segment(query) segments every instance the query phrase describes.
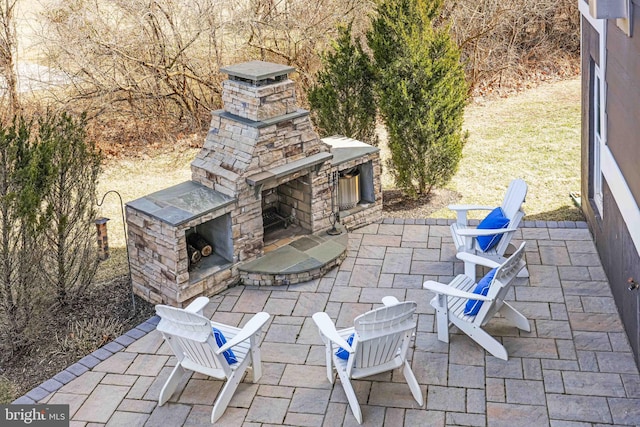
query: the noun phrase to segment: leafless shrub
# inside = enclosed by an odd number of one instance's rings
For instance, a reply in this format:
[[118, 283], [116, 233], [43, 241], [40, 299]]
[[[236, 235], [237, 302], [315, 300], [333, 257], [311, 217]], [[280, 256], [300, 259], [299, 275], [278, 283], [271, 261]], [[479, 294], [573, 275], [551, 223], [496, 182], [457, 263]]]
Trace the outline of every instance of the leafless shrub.
[[155, 118], [198, 128], [207, 119], [207, 114], [218, 102], [220, 88], [218, 70], [220, 64], [222, 47], [219, 35], [223, 28], [221, 3], [214, 0], [191, 0], [187, 6], [181, 0], [116, 0], [108, 2], [60, 1], [45, 12], [45, 26], [43, 32], [46, 42], [49, 65], [64, 71], [69, 77], [69, 87], [58, 100], [80, 106], [94, 117], [108, 112], [131, 118]]
[[64, 71], [68, 76], [68, 88], [55, 94], [55, 103], [70, 111], [87, 111], [97, 130], [104, 129], [117, 117], [148, 127], [149, 121], [169, 134], [179, 131], [199, 129], [208, 122], [210, 110], [220, 107], [220, 83], [224, 76], [219, 73], [220, 66], [253, 59], [261, 59], [296, 66], [302, 102], [320, 64], [319, 55], [337, 34], [338, 24], [354, 21], [354, 33], [363, 34], [368, 23], [369, 0], [223, 0], [116, 0], [105, 2], [57, 0], [43, 15], [43, 28], [41, 32], [50, 66]]
[[[153, 139], [159, 134], [169, 135], [186, 130], [202, 129], [208, 121], [210, 110], [220, 108], [220, 66], [253, 59], [260, 59], [294, 66], [297, 70], [296, 82], [301, 105], [307, 105], [306, 94], [321, 66], [319, 54], [327, 49], [336, 37], [339, 24], [352, 24], [354, 38], [360, 39], [369, 27], [374, 2], [369, 0], [114, 0], [109, 2], [56, 0], [45, 12], [42, 33], [50, 66], [64, 71], [68, 76], [69, 87], [56, 93], [55, 102], [70, 111], [87, 111], [97, 131], [126, 126], [128, 132]], [[449, 25], [455, 41], [459, 45], [472, 91], [511, 84], [514, 78], [521, 79], [526, 70], [547, 68], [553, 73], [567, 63], [574, 64], [579, 50], [579, 14], [574, 0], [445, 0], [444, 9], [436, 25]]]
[[15, 59], [17, 48], [16, 24], [14, 15], [17, 0], [9, 0], [0, 2], [0, 93], [2, 93], [2, 98], [8, 98], [6, 105], [3, 101], [0, 113], [4, 118], [10, 118], [20, 110], [20, 99], [18, 93], [18, 83], [17, 79]]
[[339, 25], [345, 26], [352, 22], [352, 32], [356, 38], [362, 36], [369, 24], [369, 16], [374, 4], [369, 0], [250, 0], [237, 3], [238, 7], [235, 11], [238, 32], [237, 37], [250, 48], [248, 53], [251, 58], [284, 63], [296, 67], [298, 75], [299, 94], [304, 95], [314, 82], [316, 73], [321, 66], [319, 54], [327, 49], [333, 40], [337, 38]]
[[576, 2], [571, 0], [451, 0], [445, 2], [445, 8], [441, 18], [441, 23], [450, 22], [452, 34], [462, 50], [467, 69], [467, 76], [472, 88], [494, 84], [499, 86], [505, 84], [514, 76], [519, 75], [523, 69], [541, 69], [548, 68], [555, 70], [563, 66], [568, 58], [574, 60], [579, 54], [579, 15]]

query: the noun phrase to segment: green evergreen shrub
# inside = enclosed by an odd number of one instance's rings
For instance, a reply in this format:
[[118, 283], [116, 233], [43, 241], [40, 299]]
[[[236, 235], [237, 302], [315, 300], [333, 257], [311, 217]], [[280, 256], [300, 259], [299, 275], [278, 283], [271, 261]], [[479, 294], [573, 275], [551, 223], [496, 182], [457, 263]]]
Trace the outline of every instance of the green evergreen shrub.
[[466, 138], [462, 130], [463, 117], [468, 89], [458, 48], [449, 36], [447, 28], [434, 29], [430, 18], [436, 14], [441, 2], [437, 0], [385, 0], [378, 3], [377, 14], [368, 37], [378, 71], [377, 85], [378, 107], [388, 131], [388, 145], [391, 155], [388, 165], [395, 179], [397, 186], [411, 196], [428, 194], [433, 188], [445, 185], [455, 174]]
[[374, 72], [370, 59], [364, 52], [360, 42], [352, 40], [351, 25], [339, 29], [339, 36], [333, 45], [333, 51], [326, 53], [321, 57], [324, 68], [317, 73], [317, 83], [309, 90], [308, 97], [311, 108], [313, 121], [321, 137], [329, 136], [338, 134], [353, 138], [377, 146], [377, 139], [375, 130], [376, 118], [376, 106], [374, 96]]
[[93, 279], [98, 265], [97, 247], [95, 238], [96, 198], [96, 188], [101, 166], [101, 155], [93, 142], [86, 139], [84, 118], [75, 119], [66, 113], [56, 115], [48, 115], [39, 121], [38, 132], [40, 142], [51, 154], [51, 178], [50, 189], [43, 198], [49, 213], [45, 234], [47, 249], [43, 265], [45, 272], [44, 279], [54, 291], [60, 304], [67, 305], [74, 299], [82, 295]]

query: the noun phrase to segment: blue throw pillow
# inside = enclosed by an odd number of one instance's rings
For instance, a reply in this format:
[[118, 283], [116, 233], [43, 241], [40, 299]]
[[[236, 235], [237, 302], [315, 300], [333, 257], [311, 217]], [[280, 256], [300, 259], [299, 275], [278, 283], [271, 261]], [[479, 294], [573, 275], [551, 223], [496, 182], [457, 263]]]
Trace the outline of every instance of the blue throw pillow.
[[[509, 219], [505, 217], [501, 207], [498, 207], [493, 210], [481, 221], [477, 227], [477, 229], [499, 229], [506, 228], [510, 221]], [[497, 244], [503, 234], [495, 234], [497, 235], [481, 236], [477, 236], [478, 245], [483, 251], [487, 251]]]
[[[340, 358], [347, 361], [350, 353], [346, 350], [341, 347], [336, 351], [335, 355]], [[346, 340], [346, 342], [351, 346], [354, 338], [354, 334], [353, 332]]]
[[[487, 295], [490, 285], [495, 275], [497, 268], [495, 268], [490, 271], [479, 281], [474, 290], [473, 293], [485, 296]], [[469, 299], [465, 306], [464, 315], [476, 315], [479, 311], [484, 301]]]
[[[222, 347], [227, 342], [222, 332], [216, 328], [212, 328], [216, 342], [218, 347]], [[229, 364], [234, 364], [238, 362], [237, 358], [230, 348], [222, 353]]]

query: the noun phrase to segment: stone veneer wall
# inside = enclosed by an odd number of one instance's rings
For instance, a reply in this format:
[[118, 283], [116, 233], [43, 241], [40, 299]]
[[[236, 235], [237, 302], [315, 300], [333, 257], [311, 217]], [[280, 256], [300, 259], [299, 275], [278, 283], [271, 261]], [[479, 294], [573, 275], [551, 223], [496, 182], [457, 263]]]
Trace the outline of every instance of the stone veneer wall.
[[223, 83], [223, 91], [222, 100], [224, 104], [224, 109], [232, 114], [255, 121], [262, 121], [277, 117], [297, 111], [295, 92], [295, 85], [293, 81], [287, 79], [281, 82], [268, 85], [255, 87], [243, 82], [231, 80], [225, 80]]
[[318, 153], [330, 151], [328, 147], [321, 141], [313, 129], [308, 114], [262, 127], [256, 127], [222, 115], [219, 111], [213, 113], [210, 129], [202, 149], [191, 164], [192, 176], [193, 180], [231, 197], [237, 197], [246, 184], [245, 177]]
[[378, 221], [382, 218], [382, 211], [383, 203], [381, 178], [382, 174], [381, 161], [379, 152], [375, 152], [359, 158], [343, 163], [338, 166], [339, 171], [347, 170], [370, 161], [372, 162], [373, 170], [373, 181], [375, 199], [374, 203], [365, 208], [359, 209], [351, 209], [349, 214], [345, 216], [341, 213], [340, 223], [349, 231], [372, 223]]
[[321, 278], [332, 269], [339, 266], [347, 256], [346, 249], [342, 254], [335, 259], [325, 264], [320, 267], [297, 273], [289, 274], [250, 273], [240, 272], [240, 277], [243, 284], [255, 286], [274, 286], [291, 285]]
[[129, 251], [133, 289], [135, 293], [153, 304], [159, 303], [182, 307], [195, 297], [203, 295], [213, 295], [225, 289], [237, 280], [237, 268], [228, 266], [218, 271], [213, 267], [210, 275], [199, 282], [190, 282], [189, 277], [185, 231], [195, 226], [229, 213], [234, 207], [230, 206], [214, 213], [206, 214], [176, 227], [170, 225], [130, 207], [126, 208], [128, 229]]
[[314, 232], [331, 228], [330, 220], [331, 212], [331, 191], [329, 181], [329, 176], [331, 168], [330, 162], [325, 162], [316, 173], [310, 173], [312, 193], [312, 208], [311, 213], [312, 227], [311, 231]]

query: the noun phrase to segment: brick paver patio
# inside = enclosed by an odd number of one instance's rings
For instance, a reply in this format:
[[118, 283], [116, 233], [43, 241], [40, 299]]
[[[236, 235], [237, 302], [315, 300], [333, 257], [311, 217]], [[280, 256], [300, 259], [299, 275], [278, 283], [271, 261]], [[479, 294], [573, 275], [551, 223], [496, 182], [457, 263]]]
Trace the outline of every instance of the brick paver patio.
[[[612, 425], [640, 426], [640, 377], [590, 234], [584, 223], [526, 222], [516, 238], [527, 240], [526, 257], [531, 278], [518, 280], [509, 298], [530, 321], [533, 332], [523, 333], [495, 318], [488, 329], [504, 343], [510, 355], [508, 363], [489, 355], [465, 335], [454, 334], [449, 345], [436, 339], [433, 310], [428, 303], [432, 295], [420, 285], [429, 278], [446, 283], [464, 269], [456, 259], [446, 220], [387, 220], [358, 230], [349, 235], [349, 255], [342, 265], [321, 279], [297, 285], [278, 287], [234, 287], [213, 298], [204, 313], [221, 322], [240, 325], [257, 311], [264, 310], [273, 315], [262, 344], [264, 375], [257, 384], [243, 381], [218, 425], [239, 426], [279, 425], [308, 426], [357, 425], [340, 384], [330, 385], [325, 375], [323, 346], [310, 316], [317, 311], [326, 311], [341, 328], [351, 325], [354, 317], [379, 305], [385, 294], [419, 302], [418, 332], [411, 353], [411, 364], [426, 397], [426, 407], [418, 408], [399, 371], [353, 382], [363, 411], [364, 425], [413, 426], [535, 426], [574, 427]], [[213, 402], [223, 383], [197, 374], [184, 379], [186, 387], [167, 404], [159, 408], [156, 398], [176, 359], [156, 331], [153, 318], [85, 358], [14, 402], [19, 403], [45, 402], [70, 404], [71, 426], [208, 426]]]

